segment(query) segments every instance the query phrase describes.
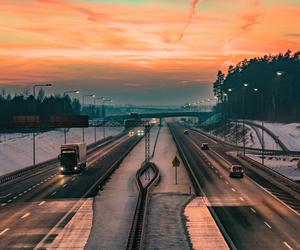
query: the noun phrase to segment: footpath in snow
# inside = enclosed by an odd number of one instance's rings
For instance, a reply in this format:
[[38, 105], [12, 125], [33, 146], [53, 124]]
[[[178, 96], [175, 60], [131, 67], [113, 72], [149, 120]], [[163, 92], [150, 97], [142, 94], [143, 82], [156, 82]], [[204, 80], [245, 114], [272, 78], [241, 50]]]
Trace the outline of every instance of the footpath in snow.
[[[218, 228], [204, 203], [200, 203], [197, 198], [193, 199], [193, 189], [185, 168], [182, 163], [169, 130], [166, 126], [161, 128], [160, 134], [157, 145], [155, 155], [153, 159], [160, 171], [161, 179], [158, 185], [153, 191], [150, 197], [148, 218], [147, 223], [145, 242], [145, 249], [170, 249], [174, 250], [191, 249], [228, 249], [224, 240]], [[182, 164], [178, 169], [178, 185], [175, 184], [175, 170], [171, 163], [176, 154]], [[201, 223], [201, 228], [198, 227]]]
[[[22, 135], [21, 134], [1, 135], [2, 140], [0, 144], [0, 175], [6, 174], [25, 167], [32, 165], [33, 145], [33, 138], [31, 133]], [[64, 143], [64, 135], [62, 129], [36, 134], [36, 164], [58, 156], [59, 155], [60, 145]], [[67, 134], [67, 142], [78, 142], [82, 141], [82, 128], [72, 128]], [[94, 128], [92, 127], [90, 128], [85, 128], [85, 141], [88, 145], [94, 142]], [[116, 135], [121, 132], [124, 128], [106, 128], [106, 136]], [[97, 128], [97, 140], [103, 139], [102, 128]]]
[[[137, 200], [138, 196], [138, 190], [135, 181], [135, 175], [142, 162], [144, 161], [144, 140], [142, 140], [128, 155], [123, 161], [117, 170], [114, 172], [109, 181], [97, 195], [94, 200], [94, 213], [92, 230], [87, 244], [85, 249], [125, 249], [127, 242]], [[159, 128], [155, 127], [151, 129], [151, 133], [150, 142], [153, 147], [158, 129]]]

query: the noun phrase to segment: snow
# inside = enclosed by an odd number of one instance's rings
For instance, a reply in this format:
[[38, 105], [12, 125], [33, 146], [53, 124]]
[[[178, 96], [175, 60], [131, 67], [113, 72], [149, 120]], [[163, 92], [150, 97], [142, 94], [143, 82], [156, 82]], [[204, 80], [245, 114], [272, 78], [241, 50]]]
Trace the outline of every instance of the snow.
[[[13, 171], [32, 165], [32, 160], [33, 154], [32, 147], [33, 149], [32, 134], [30, 133], [28, 134], [2, 134], [1, 136], [2, 140], [0, 144], [0, 175], [6, 174]], [[64, 143], [64, 138], [63, 129], [58, 129], [47, 132], [36, 134], [36, 164], [58, 156], [59, 152], [60, 145]], [[67, 134], [67, 142], [77, 142], [82, 140], [82, 128], [72, 128]], [[94, 128], [85, 128], [85, 142], [89, 144], [94, 142]], [[121, 132], [124, 128], [106, 128], [106, 136], [115, 135]], [[102, 128], [97, 128], [97, 138], [99, 141], [102, 137]]]
[[[300, 168], [297, 168], [297, 164], [299, 160], [298, 158], [292, 157], [285, 157], [287, 156], [281, 157], [267, 156], [265, 159], [265, 165], [270, 168], [279, 173], [291, 179], [296, 181], [300, 181]], [[257, 161], [257, 162], [261, 163], [261, 157], [257, 155], [253, 155], [249, 154], [247, 156]]]
[[[94, 212], [93, 225], [89, 240], [85, 249], [125, 249], [130, 230], [138, 195], [138, 190], [135, 181], [135, 175], [142, 162], [144, 161], [144, 155], [145, 149], [143, 139], [127, 156], [122, 162], [118, 169], [114, 172], [109, 181], [105, 184], [103, 188], [94, 199]], [[158, 129], [157, 127], [151, 129], [150, 136], [150, 142], [153, 148]]]
[[[278, 135], [280, 140], [291, 150], [300, 150], [300, 123], [291, 123], [287, 124], [277, 123], [271, 123], [265, 122], [264, 124], [266, 128], [267, 128], [273, 132], [274, 134]], [[260, 121], [252, 121], [259, 124], [262, 122]]]

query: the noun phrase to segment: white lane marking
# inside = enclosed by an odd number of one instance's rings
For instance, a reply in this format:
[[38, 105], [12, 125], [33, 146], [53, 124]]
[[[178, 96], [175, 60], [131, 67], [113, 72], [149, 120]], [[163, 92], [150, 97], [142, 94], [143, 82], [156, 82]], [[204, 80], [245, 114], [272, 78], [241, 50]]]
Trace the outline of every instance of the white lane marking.
[[265, 221], [264, 223], [267, 227], [271, 229], [272, 227]]
[[242, 198], [244, 197], [240, 197], [238, 198], [242, 201], [246, 201]]
[[11, 199], [6, 202], [10, 203], [12, 200]]
[[237, 191], [233, 188], [230, 189], [234, 192], [235, 192]]
[[288, 243], [284, 241], [283, 243], [285, 246], [291, 250], [293, 250], [293, 249]]
[[24, 193], [19, 193], [18, 196], [22, 196], [23, 194]]
[[32, 188], [29, 188], [28, 191], [32, 190]]
[[254, 213], [256, 213], [256, 210], [254, 208], [250, 208], [250, 210]]
[[52, 193], [51, 196], [55, 195], [57, 192], [56, 191]]
[[0, 232], [0, 235], [2, 235], [8, 231], [9, 231], [9, 228], [8, 228], [4, 229], [4, 230]]
[[30, 214], [31, 213], [27, 213], [25, 214], [20, 218], [23, 219], [29, 216]]
[[11, 199], [16, 199], [18, 197], [16, 196], [15, 196]]
[[11, 193], [7, 194], [3, 196], [0, 196], [0, 198], [5, 198], [13, 194]]
[[226, 181], [225, 182], [228, 186], [229, 183]]
[[223, 176], [221, 175], [218, 177], [223, 178]]
[[23, 191], [24, 194], [28, 192], [26, 189], [25, 191]]
[[6, 203], [2, 203], [1, 206], [6, 206], [8, 204]]
[[67, 184], [65, 184], [64, 183], [63, 188], [67, 186]]
[[40, 202], [38, 205], [40, 206], [44, 204], [46, 202], [44, 201]]
[[75, 177], [73, 177], [72, 180], [73, 182], [75, 179]]
[[216, 175], [218, 172], [216, 169], [215, 171]]

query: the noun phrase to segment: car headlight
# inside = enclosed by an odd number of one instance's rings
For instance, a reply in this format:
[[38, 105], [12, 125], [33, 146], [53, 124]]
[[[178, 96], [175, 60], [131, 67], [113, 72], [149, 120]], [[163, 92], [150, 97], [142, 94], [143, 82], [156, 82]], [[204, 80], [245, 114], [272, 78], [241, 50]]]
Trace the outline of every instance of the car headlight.
[[65, 169], [62, 167], [59, 169], [62, 171]]
[[77, 170], [78, 168], [79, 167], [74, 167], [74, 170]]

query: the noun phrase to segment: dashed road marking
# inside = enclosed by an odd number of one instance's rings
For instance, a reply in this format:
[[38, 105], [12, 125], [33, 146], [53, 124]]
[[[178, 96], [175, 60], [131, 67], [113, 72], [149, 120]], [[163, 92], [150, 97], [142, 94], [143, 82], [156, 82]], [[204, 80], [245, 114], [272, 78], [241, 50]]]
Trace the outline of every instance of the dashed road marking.
[[8, 204], [6, 203], [2, 203], [1, 206], [6, 206]]
[[12, 200], [11, 199], [6, 202], [10, 203]]
[[228, 186], [229, 183], [226, 181], [225, 182]]
[[40, 202], [38, 205], [40, 206], [44, 204], [46, 202], [44, 201]]
[[67, 184], [65, 184], [62, 186], [63, 188], [67, 186]]
[[17, 196], [15, 196], [11, 199], [17, 199]]
[[283, 243], [288, 249], [293, 250], [293, 249], [288, 243], [284, 241]]
[[5, 198], [13, 194], [11, 193], [1, 196], [0, 197], [1, 198]]
[[270, 229], [272, 228], [265, 220], [264, 224]]
[[256, 210], [254, 208], [250, 208], [250, 210], [254, 213], [256, 213]]
[[243, 197], [239, 197], [239, 198], [241, 201], [245, 201]]
[[230, 189], [234, 192], [235, 192], [237, 191], [233, 188]]
[[6, 233], [8, 230], [9, 232], [9, 228], [8, 228], [4, 229], [4, 230], [0, 232], [0, 235], [2, 235]]
[[20, 218], [23, 219], [29, 216], [30, 214], [31, 213], [27, 213], [25, 214]]
[[55, 195], [57, 192], [56, 191], [52, 193], [51, 196]]

